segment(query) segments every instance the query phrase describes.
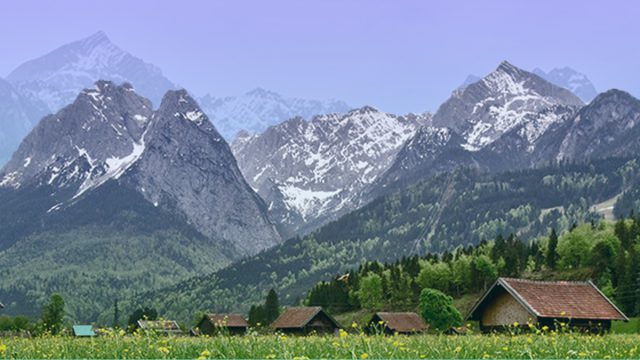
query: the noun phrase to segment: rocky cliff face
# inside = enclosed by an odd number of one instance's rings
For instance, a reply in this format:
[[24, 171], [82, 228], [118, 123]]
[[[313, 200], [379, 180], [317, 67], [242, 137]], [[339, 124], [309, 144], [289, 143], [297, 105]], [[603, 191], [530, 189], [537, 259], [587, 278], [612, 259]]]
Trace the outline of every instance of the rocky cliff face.
[[230, 244], [230, 252], [242, 255], [252, 254], [280, 242], [279, 236], [268, 219], [264, 204], [243, 179], [229, 147], [186, 91], [170, 91], [164, 98], [158, 112], [152, 110], [150, 101], [140, 96], [127, 84], [119, 86], [107, 81], [99, 81], [93, 89], [84, 90], [73, 103], [56, 114], [45, 117], [25, 140], [0, 174], [0, 187], [17, 190], [25, 188], [50, 188], [51, 198], [57, 202], [48, 209], [49, 213], [72, 207], [85, 196], [110, 181], [114, 181], [137, 192], [150, 203], [182, 218], [198, 231], [215, 242]]
[[640, 100], [623, 91], [613, 89], [598, 95], [591, 103], [580, 110], [566, 127], [566, 133], [559, 144], [558, 152], [556, 156], [556, 160], [569, 159], [577, 160], [612, 156], [627, 156], [637, 154], [640, 149]]
[[367, 201], [363, 191], [388, 169], [396, 155], [403, 145], [415, 132], [418, 127], [429, 120], [429, 115], [397, 116], [381, 112], [371, 107], [366, 107], [350, 111], [346, 115], [335, 114], [319, 116], [310, 121], [298, 117], [268, 129], [262, 134], [251, 136], [246, 135], [238, 137], [232, 146], [241, 169], [250, 184], [266, 201], [275, 221], [281, 224], [286, 234], [307, 231], [348, 211], [355, 209]]
[[522, 129], [523, 135], [529, 143], [533, 143], [553, 123], [557, 121], [559, 116], [555, 110], [564, 111], [563, 106], [578, 107], [583, 105], [582, 101], [569, 91], [552, 84], [536, 75], [518, 68], [507, 62], [503, 62], [496, 70], [482, 79], [462, 89], [456, 90], [448, 100], [440, 106], [433, 118], [433, 125], [439, 127], [449, 127], [466, 139], [465, 149], [472, 151], [477, 151], [494, 142], [503, 135], [516, 127], [526, 124]]

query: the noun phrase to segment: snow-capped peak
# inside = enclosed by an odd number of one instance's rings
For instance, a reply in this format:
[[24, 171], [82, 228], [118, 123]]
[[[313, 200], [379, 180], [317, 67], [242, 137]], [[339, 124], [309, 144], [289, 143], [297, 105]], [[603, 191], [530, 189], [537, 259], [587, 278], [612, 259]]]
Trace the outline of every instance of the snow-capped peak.
[[50, 112], [55, 112], [71, 102], [82, 89], [90, 86], [94, 82], [102, 79], [114, 81], [118, 83], [127, 82], [133, 84], [140, 93], [150, 98], [153, 102], [158, 103], [166, 91], [175, 88], [175, 85], [165, 78], [158, 68], [139, 59], [126, 52], [113, 43], [104, 32], [100, 31], [88, 37], [62, 46], [41, 57], [25, 62], [9, 74], [7, 80], [29, 97], [43, 101], [49, 108]]
[[[548, 110], [560, 106], [581, 106], [583, 102], [570, 92], [554, 85], [535, 75], [517, 67], [504, 60], [496, 69], [481, 80], [455, 92], [439, 109], [433, 119], [433, 124], [438, 127], [450, 127], [455, 131], [463, 136], [467, 143], [462, 146], [471, 151], [477, 151], [492, 143], [503, 134], [529, 121], [537, 121], [537, 115], [541, 113], [548, 114]], [[536, 130], [530, 134], [525, 134], [525, 138], [534, 141], [557, 117], [551, 115], [545, 117], [535, 127], [529, 127]]]

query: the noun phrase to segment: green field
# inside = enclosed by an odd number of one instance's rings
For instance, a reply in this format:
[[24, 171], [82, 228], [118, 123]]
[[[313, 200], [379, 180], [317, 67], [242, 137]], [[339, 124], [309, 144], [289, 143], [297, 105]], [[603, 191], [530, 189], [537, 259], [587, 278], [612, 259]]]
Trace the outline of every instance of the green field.
[[394, 336], [390, 337], [357, 335], [341, 332], [340, 336], [289, 337], [276, 335], [250, 335], [239, 337], [228, 337], [194, 338], [186, 337], [170, 338], [114, 335], [85, 339], [76, 339], [68, 337], [41, 337], [30, 339], [0, 339], [0, 358], [45, 359], [57, 358], [70, 359], [161, 359], [202, 359], [211, 358], [232, 359], [375, 359], [382, 358], [405, 359], [607, 359], [637, 359], [640, 355], [640, 335], [618, 335], [592, 336], [572, 334], [484, 335], [450, 336], [440, 335]]

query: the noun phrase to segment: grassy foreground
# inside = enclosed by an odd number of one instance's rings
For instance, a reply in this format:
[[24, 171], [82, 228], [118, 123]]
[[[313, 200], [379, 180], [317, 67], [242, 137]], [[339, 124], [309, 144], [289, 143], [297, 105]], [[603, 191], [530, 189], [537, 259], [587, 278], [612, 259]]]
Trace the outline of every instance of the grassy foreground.
[[442, 335], [398, 336], [370, 336], [341, 333], [339, 337], [289, 337], [274, 335], [251, 335], [240, 337], [185, 338], [160, 338], [137, 336], [112, 336], [88, 339], [77, 339], [66, 337], [42, 337], [31, 339], [0, 339], [0, 358], [41, 359], [59, 358], [70, 359], [159, 359], [163, 358], [180, 359], [204, 359], [208, 358], [239, 359], [375, 359], [382, 358], [405, 359], [572, 359], [639, 359], [640, 335], [617, 335], [591, 336], [571, 334], [493, 335], [446, 336]]

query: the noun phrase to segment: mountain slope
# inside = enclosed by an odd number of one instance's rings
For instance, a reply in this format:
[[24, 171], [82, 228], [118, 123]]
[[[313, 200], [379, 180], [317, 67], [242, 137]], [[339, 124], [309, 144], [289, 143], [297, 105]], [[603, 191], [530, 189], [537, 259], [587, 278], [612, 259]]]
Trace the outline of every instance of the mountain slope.
[[380, 198], [301, 239], [292, 239], [274, 248], [234, 264], [213, 274], [194, 278], [164, 289], [140, 295], [128, 302], [126, 306], [153, 305], [168, 317], [183, 319], [198, 311], [246, 311], [249, 305], [258, 301], [270, 287], [275, 287], [285, 304], [294, 304], [316, 282], [353, 268], [365, 260], [393, 261], [408, 255], [436, 252], [477, 243], [500, 234], [516, 233], [524, 240], [548, 233], [550, 226], [562, 231], [574, 222], [588, 221], [595, 215], [590, 213], [590, 205], [610, 198], [623, 191], [628, 180], [640, 178], [640, 169], [637, 160], [607, 159], [584, 164], [557, 166], [493, 175], [484, 175], [465, 170], [449, 174], [442, 174], [404, 190]]
[[[84, 90], [73, 103], [55, 114], [45, 117], [23, 142], [0, 174], [0, 265], [7, 272], [0, 280], [0, 296], [7, 299], [9, 312], [29, 311], [55, 290], [72, 298], [69, 306], [77, 311], [72, 314], [85, 321], [109, 305], [120, 292], [138, 291], [164, 285], [188, 276], [218, 268], [240, 257], [250, 255], [279, 243], [280, 237], [266, 215], [266, 206], [244, 180], [228, 146], [196, 104], [184, 90], [167, 92], [158, 111], [152, 111], [150, 101], [136, 94], [131, 85], [116, 86], [113, 82], [99, 81], [94, 88]], [[57, 270], [46, 273], [45, 266]]]
[[308, 120], [317, 114], [344, 113], [351, 109], [346, 103], [336, 100], [324, 101], [285, 97], [277, 93], [259, 88], [257, 88], [240, 96], [218, 97], [207, 95], [198, 99], [203, 110], [209, 117], [220, 133], [227, 139], [232, 140], [242, 129], [252, 134], [261, 133], [269, 127], [295, 117], [301, 117]]
[[398, 116], [381, 112], [371, 107], [365, 107], [351, 111], [345, 115], [335, 114], [318, 116], [309, 121], [299, 118], [294, 118], [283, 123], [269, 128], [262, 134], [237, 138], [232, 147], [240, 167], [251, 186], [266, 200], [274, 220], [281, 225], [284, 234], [291, 235], [300, 232], [305, 233], [333, 219], [366, 203], [371, 199], [363, 190], [375, 181], [391, 164], [396, 154], [418, 127], [429, 119], [428, 115]]
[[593, 84], [587, 77], [587, 76], [569, 67], [564, 67], [562, 68], [555, 68], [548, 72], [546, 72], [539, 68], [534, 69], [533, 73], [556, 85], [569, 90], [580, 98], [584, 103], [589, 103], [598, 94]]
[[433, 118], [433, 125], [437, 127], [449, 127], [462, 136], [466, 141], [465, 148], [471, 151], [477, 151], [490, 144], [515, 127], [536, 118], [539, 123], [526, 134], [530, 143], [536, 140], [557, 118], [552, 112], [543, 117], [539, 115], [547, 109], [559, 106], [568, 106], [579, 107], [583, 105], [582, 101], [569, 91], [554, 85], [536, 75], [520, 69], [505, 61], [493, 72], [482, 79], [462, 89], [456, 90], [448, 100], [440, 106]]
[[557, 156], [557, 160], [568, 159], [579, 160], [591, 158], [600, 158], [610, 156], [620, 156], [637, 154], [640, 149], [640, 100], [623, 91], [613, 89], [599, 95], [588, 105], [582, 108], [567, 126], [566, 135], [560, 144]]
[[134, 85], [137, 92], [150, 99], [157, 106], [165, 92], [177, 87], [163, 76], [160, 69], [122, 50], [110, 41], [104, 32], [100, 31], [84, 39], [62, 46], [43, 56], [26, 62], [18, 67], [8, 75], [7, 80], [26, 96], [46, 103], [50, 112], [55, 112], [73, 101], [78, 93], [84, 88], [91, 86], [96, 80], [111, 80], [119, 83], [128, 82]]
[[441, 105], [432, 122], [432, 126], [417, 132], [398, 155], [390, 169], [377, 182], [372, 188], [373, 193], [380, 195], [427, 178], [441, 172], [449, 171], [461, 167], [468, 167], [495, 172], [518, 168], [527, 168], [555, 160], [555, 154], [549, 153], [545, 146], [539, 146], [540, 139], [547, 133], [552, 133], [571, 118], [582, 104], [580, 100], [568, 91], [554, 85], [535, 75], [518, 68], [507, 62], [502, 62], [494, 72], [482, 78], [454, 91], [451, 97]]

